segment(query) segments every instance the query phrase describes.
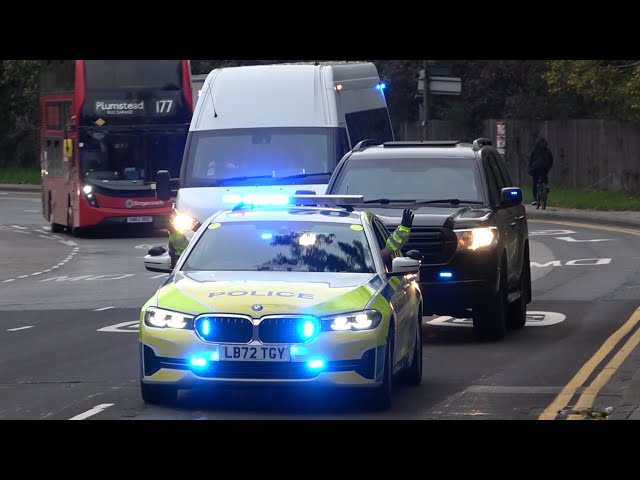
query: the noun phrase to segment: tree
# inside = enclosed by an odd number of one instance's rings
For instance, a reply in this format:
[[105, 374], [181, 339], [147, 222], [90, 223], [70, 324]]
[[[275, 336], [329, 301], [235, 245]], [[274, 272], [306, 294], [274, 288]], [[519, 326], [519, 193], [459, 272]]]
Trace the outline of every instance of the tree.
[[593, 117], [636, 122], [640, 121], [640, 61], [584, 60], [557, 60], [549, 62], [549, 68], [545, 75], [551, 93], [557, 95], [573, 96], [588, 116]]

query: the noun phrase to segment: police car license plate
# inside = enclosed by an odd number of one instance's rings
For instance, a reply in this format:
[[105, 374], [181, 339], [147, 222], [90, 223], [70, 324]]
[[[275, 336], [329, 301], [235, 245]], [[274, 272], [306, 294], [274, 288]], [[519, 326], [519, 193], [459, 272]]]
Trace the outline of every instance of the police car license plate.
[[137, 217], [127, 217], [127, 223], [152, 223], [153, 221], [153, 217], [151, 216], [139, 216]]
[[283, 346], [265, 347], [267, 346], [223, 345], [219, 345], [219, 361], [272, 361], [283, 362], [290, 361], [290, 348]]

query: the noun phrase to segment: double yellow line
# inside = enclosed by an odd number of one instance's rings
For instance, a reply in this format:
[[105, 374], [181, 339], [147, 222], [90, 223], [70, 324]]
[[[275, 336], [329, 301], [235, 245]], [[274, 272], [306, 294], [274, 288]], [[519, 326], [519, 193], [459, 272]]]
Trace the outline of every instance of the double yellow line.
[[[638, 307], [626, 322], [615, 332], [610, 336], [598, 350], [580, 369], [546, 409], [539, 415], [538, 420], [554, 420], [562, 409], [568, 406], [578, 390], [587, 380], [606, 357], [610, 355], [617, 346], [640, 322], [640, 307]], [[628, 356], [640, 343], [640, 327], [627, 340], [624, 344], [604, 367], [591, 383], [584, 390], [573, 407], [572, 411], [582, 411], [592, 408], [600, 391], [609, 381], [613, 375], [620, 367]], [[531, 221], [548, 223], [610, 231], [640, 236], [640, 231], [638, 230], [570, 222], [547, 220], [532, 220]], [[583, 419], [583, 415], [571, 414], [566, 418], [572, 420]]]

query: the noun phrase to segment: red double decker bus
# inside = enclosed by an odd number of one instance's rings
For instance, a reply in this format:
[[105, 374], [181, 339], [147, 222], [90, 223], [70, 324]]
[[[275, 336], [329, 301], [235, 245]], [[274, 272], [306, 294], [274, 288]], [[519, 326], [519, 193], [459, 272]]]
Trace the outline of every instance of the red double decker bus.
[[189, 60], [46, 60], [42, 64], [40, 90], [40, 109], [41, 115], [40, 148], [42, 187], [42, 211], [53, 232], [68, 230], [76, 236], [95, 226], [145, 224], [150, 227], [163, 227], [171, 212], [172, 202], [158, 200], [155, 195], [155, 175], [158, 170], [168, 170], [173, 177], [178, 177], [185, 143], [193, 111], [193, 98]]

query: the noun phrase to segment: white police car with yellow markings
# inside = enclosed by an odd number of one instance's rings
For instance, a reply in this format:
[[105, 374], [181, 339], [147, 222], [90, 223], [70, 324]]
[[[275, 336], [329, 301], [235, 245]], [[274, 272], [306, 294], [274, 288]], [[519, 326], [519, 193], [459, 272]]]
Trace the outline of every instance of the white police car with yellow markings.
[[404, 258], [380, 221], [371, 213], [354, 210], [351, 205], [360, 203], [362, 196], [307, 196], [299, 195], [269, 204], [269, 197], [212, 215], [198, 230], [171, 272], [168, 256], [162, 247], [154, 247], [144, 259], [147, 270], [170, 272], [170, 276], [142, 308], [140, 320], [141, 393], [147, 403], [175, 402], [179, 389], [221, 384], [292, 385], [309, 384], [340, 387], [368, 387], [372, 398], [383, 409], [391, 405], [393, 377], [402, 376], [408, 384], [418, 385], [422, 377], [422, 350], [421, 327], [422, 295], [415, 280], [420, 264], [419, 252], [411, 252]]

